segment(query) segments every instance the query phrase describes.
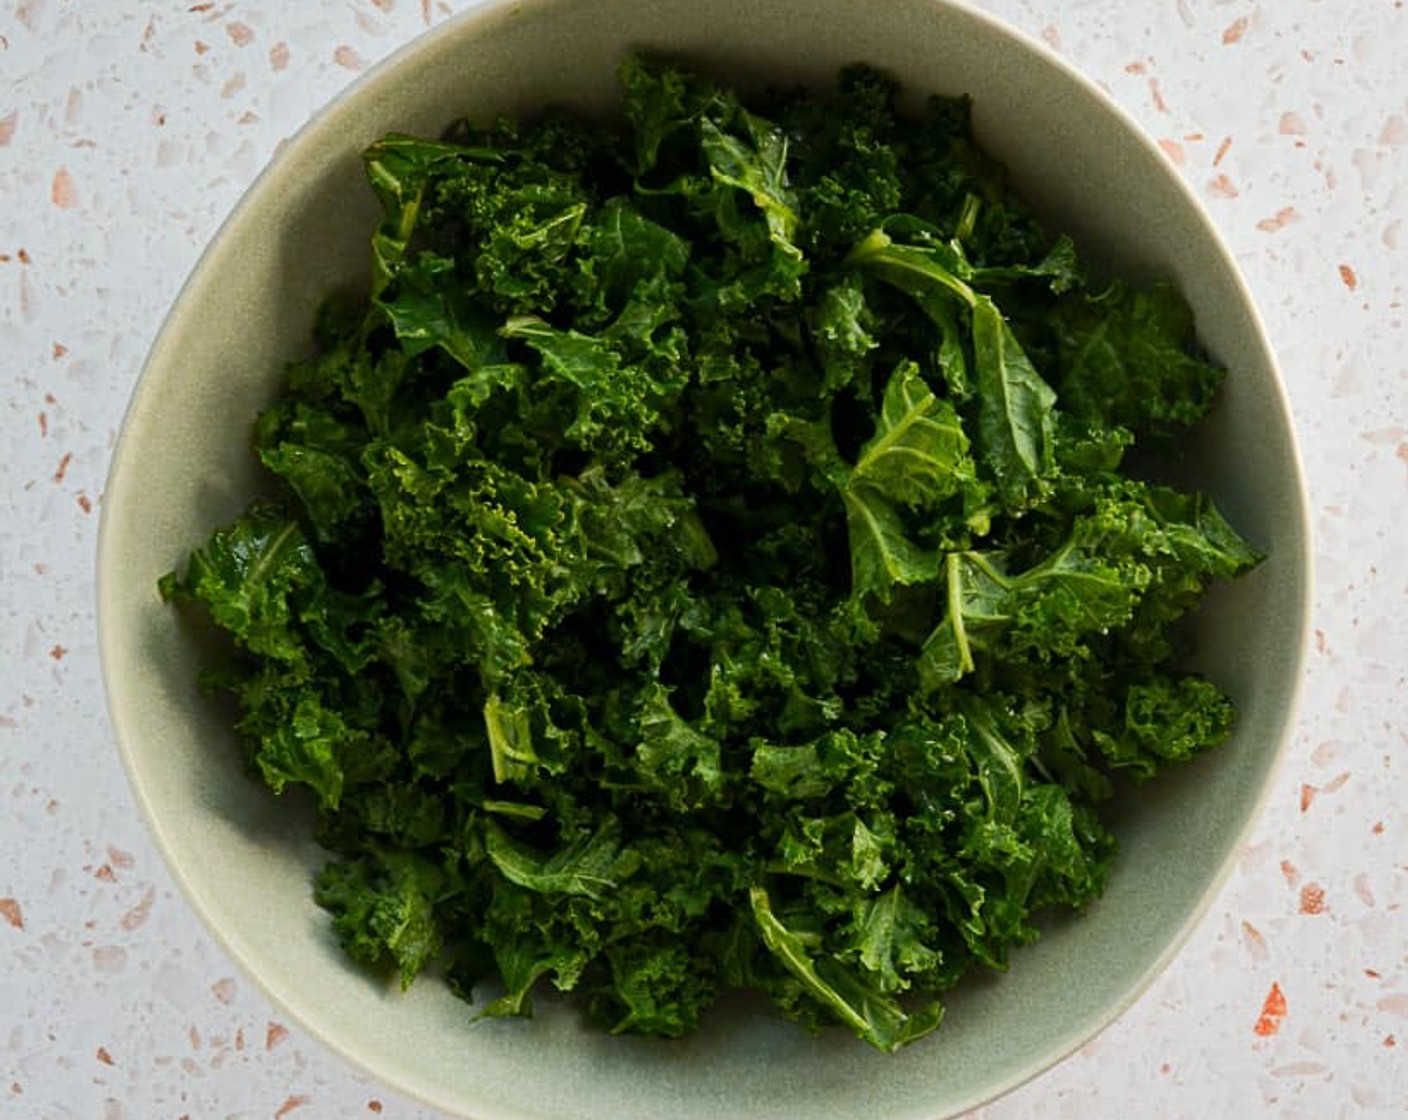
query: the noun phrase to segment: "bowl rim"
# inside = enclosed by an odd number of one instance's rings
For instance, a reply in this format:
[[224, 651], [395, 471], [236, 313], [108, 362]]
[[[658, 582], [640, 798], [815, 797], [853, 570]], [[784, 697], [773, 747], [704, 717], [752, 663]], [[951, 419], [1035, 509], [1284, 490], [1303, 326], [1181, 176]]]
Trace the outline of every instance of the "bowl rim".
[[[1133, 113], [1100, 84], [1047, 43], [967, 0], [922, 0], [935, 8], [949, 9], [1010, 40], [1093, 98], [1133, 142], [1158, 158], [1234, 284], [1249, 333], [1271, 374], [1270, 396], [1287, 439], [1296, 517], [1303, 530], [1300, 563], [1294, 574], [1301, 601], [1285, 606], [1296, 611], [1296, 643], [1288, 674], [1290, 684], [1277, 739], [1255, 796], [1221, 863], [1179, 925], [1118, 1000], [1108, 1003], [1094, 1029], [1011, 1069], [942, 1114], [952, 1118], [1005, 1097], [1059, 1065], [1108, 1030], [1138, 1003], [1184, 948], [1226, 886], [1277, 787], [1298, 725], [1312, 628], [1315, 581], [1313, 525], [1301, 443], [1282, 370], [1250, 286], [1205, 203]], [[208, 265], [240, 227], [258, 195], [276, 178], [306, 140], [333, 126], [345, 106], [387, 82], [415, 56], [443, 40], [471, 33], [475, 26], [511, 17], [526, 7], [551, 7], [564, 0], [470, 0], [470, 4], [435, 26], [416, 33], [338, 91], [282, 140], [226, 213], [192, 265], [160, 322], [123, 410], [102, 490], [104, 496], [130, 484], [130, 419], [181, 329], [190, 292], [203, 281]], [[374, 1067], [334, 1033], [296, 1011], [206, 913], [189, 875], [172, 855], [172, 841], [140, 777], [137, 756], [112, 686], [113, 666], [121, 656], [106, 572], [113, 570], [113, 502], [101, 503], [95, 551], [95, 613], [100, 673], [107, 716], [130, 791], [168, 871], [204, 932], [283, 1015], [350, 1067], [426, 1107], [469, 1119], [471, 1114], [428, 1095], [422, 1088]], [[527, 1113], [475, 1113], [472, 1120], [507, 1120]]]

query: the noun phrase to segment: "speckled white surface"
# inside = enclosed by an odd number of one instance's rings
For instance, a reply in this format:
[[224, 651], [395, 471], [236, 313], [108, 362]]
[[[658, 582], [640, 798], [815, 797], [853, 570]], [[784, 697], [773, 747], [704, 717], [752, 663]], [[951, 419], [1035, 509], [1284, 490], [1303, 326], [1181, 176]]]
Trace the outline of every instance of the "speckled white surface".
[[[12, 0], [0, 5], [0, 448], [0, 897], [0, 1117], [142, 1120], [438, 1116], [379, 1087], [286, 1024], [212, 944], [167, 875], [132, 804], [104, 711], [94, 633], [92, 575], [98, 505], [114, 439], [146, 349], [200, 249], [281, 140], [361, 70], [466, 3], [434, 0], [300, 0], [299, 4]], [[1078, 1055], [970, 1120], [1244, 1117], [1331, 1118], [1408, 1114], [1408, 339], [1402, 320], [1408, 257], [1408, 15], [1402, 0], [982, 0], [978, 5], [1051, 44], [1134, 112], [1203, 197], [1245, 271], [1281, 357], [1306, 461], [1317, 533], [1316, 637], [1300, 724], [1269, 807], [1228, 886], [1171, 969], [1126, 1015]]]

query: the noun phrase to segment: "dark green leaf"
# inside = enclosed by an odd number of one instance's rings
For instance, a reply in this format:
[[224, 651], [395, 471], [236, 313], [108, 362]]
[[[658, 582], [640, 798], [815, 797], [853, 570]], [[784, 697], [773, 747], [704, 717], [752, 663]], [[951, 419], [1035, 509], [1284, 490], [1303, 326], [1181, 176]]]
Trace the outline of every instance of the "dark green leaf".
[[1079, 418], [1165, 435], [1186, 428], [1207, 414], [1224, 373], [1193, 351], [1194, 335], [1191, 311], [1171, 285], [1162, 284], [1143, 291], [1117, 283], [1097, 295], [1078, 291], [1060, 302], [1049, 317], [1059, 342], [1060, 368], [1058, 386], [1063, 406]]

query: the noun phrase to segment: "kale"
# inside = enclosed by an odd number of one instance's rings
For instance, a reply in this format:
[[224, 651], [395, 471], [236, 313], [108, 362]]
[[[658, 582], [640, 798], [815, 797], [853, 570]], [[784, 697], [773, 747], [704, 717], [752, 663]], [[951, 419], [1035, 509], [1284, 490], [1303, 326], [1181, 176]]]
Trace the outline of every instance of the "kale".
[[921, 120], [897, 114], [895, 83], [863, 66], [846, 70], [831, 97], [798, 91], [756, 101], [673, 66], [633, 57], [621, 68], [625, 126], [617, 132], [564, 117], [455, 127], [440, 141], [390, 135], [365, 152], [366, 173], [385, 213], [372, 241], [370, 295], [327, 305], [317, 323], [318, 356], [289, 367], [286, 391], [257, 422], [254, 449], [282, 488], [208, 541], [161, 584], [166, 598], [198, 604], [232, 640], [232, 663], [206, 673], [212, 686], [233, 693], [251, 765], [274, 792], [299, 784], [316, 794], [316, 836], [331, 855], [314, 893], [351, 958], [410, 982], [432, 965], [484, 1016], [526, 1015], [543, 984], [574, 992], [606, 1028], [664, 1037], [690, 1032], [723, 988], [761, 988], [783, 1014], [813, 1028], [837, 1023], [889, 1051], [937, 1027], [945, 993], [973, 968], [1003, 970], [1049, 908], [1084, 908], [1104, 889], [1117, 843], [1099, 815], [1121, 776], [1140, 782], [1223, 741], [1235, 714], [1216, 685], [1182, 669], [1179, 624], [1212, 581], [1238, 576], [1260, 560], [1210, 502], [1124, 470], [1128, 447], [1163, 449], [1209, 411], [1222, 374], [1195, 350], [1190, 313], [1172, 286], [1093, 285], [1071, 241], [1042, 229], [971, 140], [966, 99], [934, 99]]

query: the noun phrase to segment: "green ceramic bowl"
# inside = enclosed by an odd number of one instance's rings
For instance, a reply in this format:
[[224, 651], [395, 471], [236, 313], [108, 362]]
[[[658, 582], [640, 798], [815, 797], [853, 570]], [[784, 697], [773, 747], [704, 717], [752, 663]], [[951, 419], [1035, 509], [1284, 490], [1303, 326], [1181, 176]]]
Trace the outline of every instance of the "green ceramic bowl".
[[[135, 392], [106, 491], [98, 570], [101, 646], [112, 718], [136, 795], [179, 883], [223, 948], [304, 1028], [388, 1084], [453, 1114], [484, 1120], [674, 1120], [687, 1117], [946, 1118], [1004, 1092], [1070, 1053], [1122, 1012], [1170, 959], [1211, 901], [1258, 812], [1292, 720], [1309, 612], [1309, 529], [1292, 428], [1272, 352], [1234, 263], [1201, 208], [1156, 147], [1100, 91], [1043, 48], [950, 0], [510, 0], [482, 5], [426, 35], [356, 84], [285, 147], [215, 238], [172, 310]], [[203, 652], [156, 597], [156, 579], [245, 504], [257, 482], [247, 443], [252, 417], [276, 391], [285, 361], [306, 351], [315, 304], [328, 288], [363, 274], [376, 207], [359, 168], [358, 150], [389, 129], [434, 134], [456, 116], [522, 112], [550, 101], [609, 112], [616, 64], [633, 47], [672, 52], [736, 82], [829, 82], [840, 65], [862, 59], [890, 70], [912, 91], [973, 94], [978, 139], [1010, 168], [1017, 187], [1053, 224], [1076, 235], [1103, 264], [1135, 277], [1172, 276], [1193, 303], [1204, 344], [1230, 370], [1224, 400], [1200, 436], [1194, 479], [1271, 558], [1248, 578], [1218, 593], [1200, 618], [1201, 665], [1232, 693], [1242, 713], [1233, 742], [1123, 807], [1116, 827], [1124, 849], [1106, 897], [1083, 918], [1054, 925], [1040, 943], [1017, 953], [1009, 975], [961, 987], [939, 1032], [895, 1055], [881, 1055], [842, 1033], [815, 1038], [744, 1005], [719, 1012], [697, 1038], [663, 1045], [585, 1031], [569, 1008], [545, 1005], [534, 1020], [469, 1024], [465, 1005], [430, 980], [401, 995], [348, 966], [310, 895], [310, 873], [321, 861], [304, 821], [243, 775], [225, 714], [200, 696], [193, 675]]]

